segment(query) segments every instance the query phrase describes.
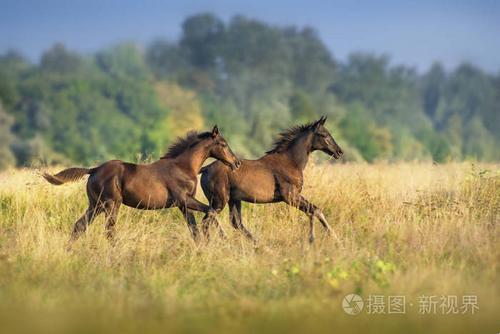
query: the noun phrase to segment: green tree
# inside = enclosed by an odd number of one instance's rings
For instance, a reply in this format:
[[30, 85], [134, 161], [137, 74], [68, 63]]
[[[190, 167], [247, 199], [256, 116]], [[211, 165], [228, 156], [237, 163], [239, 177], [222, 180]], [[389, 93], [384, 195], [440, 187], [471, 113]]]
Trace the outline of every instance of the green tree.
[[70, 73], [78, 70], [81, 64], [81, 60], [79, 56], [75, 53], [68, 51], [65, 46], [61, 43], [57, 43], [48, 50], [42, 55], [41, 62], [40, 66], [42, 70], [49, 72], [65, 74], [63, 73]]
[[316, 119], [317, 115], [312, 104], [312, 103], [306, 93], [302, 91], [296, 91], [290, 98], [289, 103], [290, 111], [294, 119], [298, 121], [304, 123]]
[[21, 76], [25, 74], [29, 69], [29, 65], [22, 55], [15, 51], [10, 50], [4, 55], [0, 55], [0, 99], [7, 110], [13, 110], [17, 102], [19, 102], [20, 96], [17, 86]]
[[0, 101], [0, 171], [10, 166], [15, 165], [15, 158], [11, 150], [11, 146], [15, 138], [11, 131], [11, 127], [13, 123], [13, 118], [4, 111]]
[[39, 64], [31, 64], [15, 51], [0, 55], [0, 98], [4, 104], [3, 118], [16, 139], [10, 146], [19, 164], [30, 164], [34, 157], [49, 161], [62, 161], [60, 157], [88, 164], [111, 158], [133, 159], [138, 155], [156, 155], [164, 151], [168, 141], [190, 128], [202, 128], [207, 124], [218, 123], [234, 148], [248, 156], [259, 155], [270, 146], [278, 131], [293, 124], [311, 121], [321, 115], [329, 115], [329, 125], [343, 146], [354, 152], [349, 159], [359, 160], [359, 153], [366, 160], [389, 159], [446, 161], [463, 159], [500, 160], [500, 74], [492, 75], [470, 64], [462, 64], [452, 71], [446, 71], [438, 62], [421, 76], [411, 67], [392, 64], [388, 56], [360, 53], [351, 54], [346, 62], [337, 62], [313, 28], [282, 27], [237, 15], [226, 23], [215, 15], [205, 13], [186, 18], [178, 41], [156, 40], [144, 51], [134, 43], [121, 43], [101, 50], [92, 56], [82, 56], [68, 50], [61, 44], [56, 44], [44, 53]]
[[132, 43], [123, 43], [99, 52], [96, 56], [96, 62], [101, 69], [113, 77], [119, 80], [127, 79], [144, 80], [148, 78], [148, 72], [144, 57], [138, 46]]
[[442, 100], [444, 92], [446, 81], [446, 75], [444, 69], [440, 63], [434, 63], [427, 73], [423, 76], [422, 81], [422, 101], [424, 110], [431, 119], [435, 119], [438, 109], [439, 105]]
[[336, 65], [328, 49], [320, 39], [316, 31], [309, 26], [300, 30], [293, 28], [286, 28], [283, 33], [286, 39], [291, 54], [292, 80], [296, 86], [309, 93], [317, 92], [324, 94], [327, 89], [333, 82], [335, 75]]
[[348, 111], [340, 123], [343, 137], [347, 139], [349, 143], [355, 147], [361, 154], [366, 161], [371, 162], [378, 158], [390, 158], [392, 151], [391, 134], [387, 128], [381, 128], [368, 118], [366, 112], [360, 104], [353, 104], [348, 106]]
[[158, 79], [168, 79], [175, 80], [182, 76], [182, 72], [186, 71], [188, 63], [182, 53], [181, 49], [174, 43], [160, 39], [153, 42], [147, 49], [146, 56], [146, 60], [152, 71]]
[[180, 46], [184, 53], [188, 58], [193, 66], [200, 68], [207, 68], [215, 66], [218, 60], [221, 44], [224, 37], [225, 26], [223, 22], [217, 17], [209, 13], [205, 13], [189, 17], [183, 22], [182, 27], [183, 32], [180, 42]]

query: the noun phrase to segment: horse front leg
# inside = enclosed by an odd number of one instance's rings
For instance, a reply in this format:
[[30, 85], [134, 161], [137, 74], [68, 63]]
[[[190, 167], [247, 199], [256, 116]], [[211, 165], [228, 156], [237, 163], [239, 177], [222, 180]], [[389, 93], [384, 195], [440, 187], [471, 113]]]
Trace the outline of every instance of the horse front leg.
[[188, 227], [195, 242], [199, 242], [199, 233], [195, 217], [191, 210], [184, 206], [179, 206], [180, 211], [182, 212], [185, 219], [188, 225]]
[[241, 201], [231, 200], [229, 202], [230, 220], [232, 225], [235, 229], [239, 229], [245, 236], [255, 244], [257, 243], [256, 239], [255, 239], [250, 231], [243, 225], [241, 213]]
[[206, 213], [202, 221], [202, 230], [207, 240], [209, 240], [209, 228], [212, 223], [218, 228], [220, 237], [224, 239], [226, 238], [226, 233], [220, 225], [216, 216], [217, 212], [209, 206], [203, 203], [192, 197], [188, 197], [185, 201], [185, 206], [189, 209]]
[[315, 239], [314, 226], [314, 216], [309, 214], [309, 224], [310, 228], [309, 237], [309, 242], [312, 243], [313, 243]]
[[310, 230], [309, 241], [312, 243], [314, 240], [314, 225], [313, 221], [314, 217], [318, 219], [327, 233], [334, 236], [337, 241], [338, 239], [336, 233], [332, 230], [325, 217], [321, 210], [316, 206], [310, 202], [301, 195], [297, 195], [287, 201], [286, 202], [302, 211], [308, 215], [310, 219], [309, 226], [310, 224]]

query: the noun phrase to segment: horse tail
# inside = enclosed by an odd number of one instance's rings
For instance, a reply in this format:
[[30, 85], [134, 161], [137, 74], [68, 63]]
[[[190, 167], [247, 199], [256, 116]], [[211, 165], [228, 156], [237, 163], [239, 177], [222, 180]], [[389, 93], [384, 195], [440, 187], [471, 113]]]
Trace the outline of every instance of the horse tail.
[[54, 185], [61, 185], [68, 182], [73, 182], [79, 180], [85, 176], [85, 175], [93, 173], [98, 168], [88, 168], [72, 167], [74, 168], [69, 168], [62, 171], [54, 175], [49, 174], [47, 173], [43, 173], [42, 176], [50, 183]]

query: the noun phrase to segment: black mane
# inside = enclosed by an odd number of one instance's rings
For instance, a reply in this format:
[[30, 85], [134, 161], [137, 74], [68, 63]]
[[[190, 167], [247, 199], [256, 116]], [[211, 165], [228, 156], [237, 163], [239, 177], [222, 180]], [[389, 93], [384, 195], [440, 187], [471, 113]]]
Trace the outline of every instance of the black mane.
[[161, 159], [170, 158], [175, 158], [186, 150], [196, 145], [202, 140], [207, 138], [211, 136], [211, 133], [209, 132], [198, 133], [197, 131], [189, 131], [185, 137], [178, 137], [173, 144], [170, 145], [167, 152]]
[[315, 126], [317, 122], [315, 121], [302, 125], [296, 125], [289, 128], [279, 134], [278, 138], [274, 141], [272, 149], [266, 152], [266, 154], [279, 153], [287, 150], [292, 143], [299, 137], [304, 133], [310, 130]]

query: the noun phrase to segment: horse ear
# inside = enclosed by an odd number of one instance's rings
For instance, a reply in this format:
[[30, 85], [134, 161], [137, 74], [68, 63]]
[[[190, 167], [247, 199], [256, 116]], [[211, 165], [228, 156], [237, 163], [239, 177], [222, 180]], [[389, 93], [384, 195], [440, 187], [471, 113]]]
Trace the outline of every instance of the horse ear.
[[315, 122], [314, 127], [316, 129], [317, 129], [321, 126], [325, 124], [326, 118], [325, 116], [322, 116], [320, 119]]
[[214, 138], [218, 136], [219, 134], [219, 130], [217, 125], [214, 125], [214, 126], [212, 130], [212, 137]]

